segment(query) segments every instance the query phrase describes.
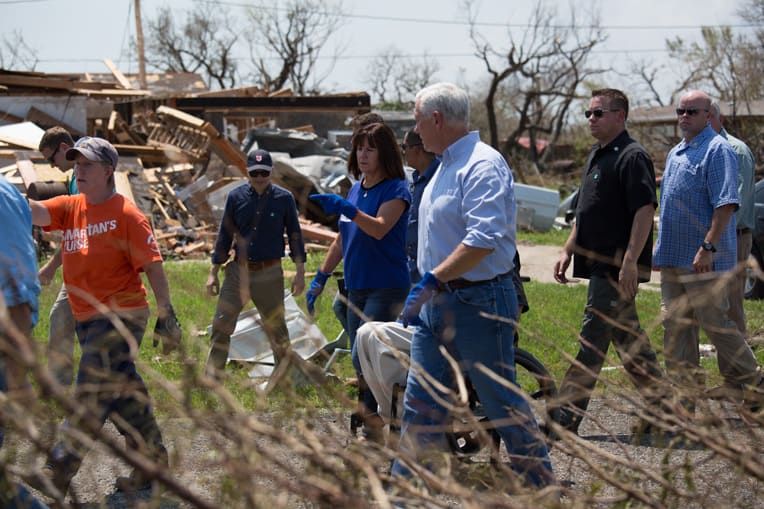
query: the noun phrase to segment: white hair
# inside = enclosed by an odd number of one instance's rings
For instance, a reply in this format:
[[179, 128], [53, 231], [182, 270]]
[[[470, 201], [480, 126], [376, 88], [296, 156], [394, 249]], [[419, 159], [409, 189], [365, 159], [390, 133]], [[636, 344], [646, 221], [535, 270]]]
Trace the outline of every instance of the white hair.
[[416, 99], [419, 103], [419, 110], [425, 115], [430, 115], [437, 110], [444, 117], [444, 122], [450, 125], [462, 127], [468, 129], [470, 120], [470, 102], [469, 97], [466, 91], [455, 85], [450, 83], [441, 82], [426, 87], [420, 90], [416, 95]]

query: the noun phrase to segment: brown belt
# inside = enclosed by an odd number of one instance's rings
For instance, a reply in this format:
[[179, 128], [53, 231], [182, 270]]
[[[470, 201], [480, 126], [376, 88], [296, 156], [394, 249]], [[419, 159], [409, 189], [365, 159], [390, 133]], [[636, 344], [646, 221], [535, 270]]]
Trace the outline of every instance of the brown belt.
[[261, 270], [268, 268], [281, 263], [281, 259], [272, 259], [256, 262], [246, 262], [249, 269], [254, 271]]
[[741, 228], [737, 229], [737, 234], [746, 234], [751, 232], [751, 229], [746, 227], [747, 228]]
[[510, 271], [488, 280], [484, 280], [472, 281], [461, 278], [455, 279], [441, 284], [437, 287], [439, 292], [450, 291], [477, 286], [496, 281], [512, 273]]

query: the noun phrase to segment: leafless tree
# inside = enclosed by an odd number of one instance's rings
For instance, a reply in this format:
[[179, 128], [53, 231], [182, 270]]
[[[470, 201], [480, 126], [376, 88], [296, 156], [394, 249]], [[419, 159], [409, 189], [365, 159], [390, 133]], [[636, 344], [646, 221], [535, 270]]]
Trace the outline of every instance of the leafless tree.
[[387, 103], [399, 106], [406, 106], [411, 104], [417, 91], [431, 83], [439, 68], [438, 62], [424, 54], [420, 59], [403, 55], [396, 47], [392, 46], [373, 58], [367, 66], [367, 77], [366, 82], [377, 99], [377, 103]]
[[721, 100], [732, 104], [735, 111], [738, 107], [762, 96], [764, 81], [761, 75], [762, 65], [756, 53], [751, 52], [751, 41], [743, 35], [735, 35], [730, 27], [726, 26], [718, 28], [702, 27], [701, 31], [702, 41], [689, 43], [678, 37], [667, 41], [670, 57], [675, 62], [684, 64], [687, 71], [676, 90], [683, 90], [689, 87], [703, 88]]
[[176, 16], [169, 6], [160, 8], [156, 17], [147, 21], [146, 42], [146, 61], [149, 65], [167, 72], [200, 72], [210, 88], [229, 88], [235, 86], [238, 72], [237, 63], [233, 56], [237, 38], [235, 24], [227, 10], [212, 2], [196, 1], [193, 10], [189, 12], [183, 25], [176, 25], [175, 20]]
[[253, 28], [245, 33], [249, 43], [250, 55], [254, 70], [252, 80], [262, 88], [272, 91], [289, 86], [298, 94], [316, 93], [324, 79], [328, 77], [341, 50], [336, 50], [330, 59], [333, 63], [325, 68], [320, 75], [316, 72], [319, 58], [326, 52], [328, 40], [336, 33], [344, 19], [342, 15], [342, 4], [315, 0], [290, 0], [284, 8], [278, 6], [250, 8], [248, 12], [248, 26]]
[[27, 44], [24, 39], [22, 34], [19, 30], [15, 30], [11, 33], [3, 36], [0, 48], [0, 68], [11, 70], [21, 70], [34, 71], [39, 61], [36, 50]]
[[[486, 109], [491, 144], [510, 157], [518, 153], [520, 136], [527, 135], [530, 139], [530, 161], [541, 169], [550, 155], [550, 150], [539, 155], [535, 142], [543, 135], [552, 145], [557, 141], [563, 130], [571, 104], [580, 96], [578, 91], [585, 81], [604, 70], [588, 67], [588, 58], [595, 47], [605, 41], [606, 36], [601, 29], [597, 15], [587, 14], [586, 26], [577, 26], [575, 13], [571, 6], [569, 19], [561, 22], [557, 5], [548, 6], [542, 2], [537, 3], [530, 16], [522, 37], [518, 40], [513, 32], [508, 29], [508, 43], [501, 48], [479, 32], [473, 0], [467, 0], [465, 5], [470, 27], [470, 35], [476, 54], [485, 64], [490, 80], [484, 102]], [[499, 115], [515, 117], [517, 122], [505, 138], [501, 141], [497, 119]], [[520, 181], [525, 179], [518, 166]]]

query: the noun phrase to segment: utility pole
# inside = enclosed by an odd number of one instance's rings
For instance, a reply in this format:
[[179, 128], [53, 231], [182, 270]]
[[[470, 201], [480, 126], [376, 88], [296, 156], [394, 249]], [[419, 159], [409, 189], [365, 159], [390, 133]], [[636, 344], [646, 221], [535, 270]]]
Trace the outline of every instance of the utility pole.
[[134, 4], [136, 27], [136, 35], [139, 70], [139, 80], [140, 88], [145, 90], [147, 87], [144, 50], [144, 45], [140, 9], [140, 0], [134, 0]]

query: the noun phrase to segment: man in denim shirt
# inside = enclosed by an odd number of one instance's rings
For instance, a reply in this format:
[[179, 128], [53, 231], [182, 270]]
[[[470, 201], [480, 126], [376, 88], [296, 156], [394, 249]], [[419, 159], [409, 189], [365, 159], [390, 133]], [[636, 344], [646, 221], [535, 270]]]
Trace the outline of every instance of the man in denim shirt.
[[402, 315], [403, 325], [419, 325], [412, 338], [411, 351], [412, 368], [409, 372], [404, 399], [400, 448], [401, 454], [393, 465], [393, 474], [409, 477], [411, 461], [424, 462], [429, 468], [436, 468], [431, 454], [448, 450], [444, 433], [449, 413], [440, 398], [451, 400], [452, 396], [432, 388], [432, 383], [425, 382], [421, 372], [425, 371], [444, 387], [453, 387], [453, 374], [449, 362], [439, 348], [445, 347], [469, 376], [488, 418], [497, 423], [496, 430], [504, 441], [513, 459], [513, 468], [530, 483], [540, 487], [556, 483], [546, 447], [527, 401], [523, 397], [484, 372], [481, 365], [511, 383], [515, 383], [514, 360], [514, 323], [518, 318], [517, 298], [512, 281], [513, 258], [516, 251], [516, 206], [511, 171], [501, 154], [480, 141], [478, 132], [469, 132], [469, 98], [466, 92], [452, 84], [440, 83], [425, 88], [417, 94], [414, 113], [417, 129], [427, 150], [442, 155], [440, 168], [425, 189], [419, 211], [418, 267], [423, 278], [409, 293]]
[[[755, 358], [735, 324], [728, 316], [729, 303], [727, 293], [731, 270], [737, 265], [734, 214], [739, 204], [737, 156], [729, 143], [709, 126], [711, 101], [708, 95], [700, 91], [689, 91], [681, 97], [676, 111], [684, 138], [668, 155], [660, 194], [660, 223], [653, 264], [660, 269], [666, 367], [669, 374], [681, 381], [680, 386], [691, 388], [704, 386], [704, 376], [699, 364], [698, 326], [702, 327], [717, 350], [719, 369], [731, 394], [743, 397], [743, 389], [757, 387], [762, 382]], [[758, 407], [759, 391], [746, 391], [746, 396], [753, 407]]]

